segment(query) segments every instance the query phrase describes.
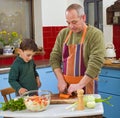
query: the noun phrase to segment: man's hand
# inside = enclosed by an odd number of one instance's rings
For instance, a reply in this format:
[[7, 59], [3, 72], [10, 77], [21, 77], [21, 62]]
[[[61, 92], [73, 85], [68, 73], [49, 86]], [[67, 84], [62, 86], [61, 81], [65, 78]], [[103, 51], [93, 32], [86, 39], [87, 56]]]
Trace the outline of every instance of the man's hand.
[[83, 89], [91, 80], [92, 82], [92, 78], [88, 77], [90, 76], [84, 75], [80, 82], [76, 84], [71, 84], [68, 89], [68, 93], [71, 94], [73, 93], [71, 92], [74, 92], [78, 90], [79, 89]]
[[73, 95], [71, 94], [79, 89], [81, 89], [81, 87], [79, 83], [77, 84], [71, 84], [68, 88], [68, 94]]
[[60, 93], [62, 93], [66, 90], [67, 86], [67, 83], [62, 79], [60, 80], [58, 80], [58, 88]]
[[54, 71], [55, 74], [58, 80], [58, 88], [60, 93], [62, 93], [66, 90], [67, 86], [67, 84], [64, 79], [62, 72], [63, 71], [59, 68], [56, 68]]

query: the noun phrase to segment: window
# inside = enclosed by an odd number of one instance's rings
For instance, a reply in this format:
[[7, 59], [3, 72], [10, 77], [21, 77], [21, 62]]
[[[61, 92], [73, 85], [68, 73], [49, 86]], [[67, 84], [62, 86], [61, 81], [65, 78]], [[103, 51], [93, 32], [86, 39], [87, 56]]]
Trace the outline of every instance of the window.
[[102, 6], [103, 8], [102, 1], [103, 0], [85, 0], [84, 2], [85, 10], [87, 18], [87, 22], [86, 20], [87, 23], [92, 25], [102, 30], [103, 30], [103, 13], [102, 8], [103, 10]]
[[22, 34], [23, 38], [33, 38], [33, 29], [32, 12], [32, 0], [0, 0], [0, 31], [2, 30], [6, 30], [12, 32], [10, 31], [15, 31], [19, 33], [20, 34]]

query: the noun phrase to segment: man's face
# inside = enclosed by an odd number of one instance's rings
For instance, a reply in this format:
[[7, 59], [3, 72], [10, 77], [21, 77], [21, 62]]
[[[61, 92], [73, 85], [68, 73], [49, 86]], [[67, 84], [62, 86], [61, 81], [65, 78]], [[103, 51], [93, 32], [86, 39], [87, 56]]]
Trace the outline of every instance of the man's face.
[[29, 62], [32, 58], [35, 53], [36, 52], [34, 52], [31, 50], [26, 50], [22, 51], [21, 49], [20, 57], [26, 62]]
[[78, 16], [78, 12], [77, 14], [76, 10], [69, 10], [71, 11], [66, 11], [66, 21], [68, 24], [68, 28], [70, 28], [73, 32], [77, 33], [82, 31], [84, 26], [85, 18], [85, 16]]

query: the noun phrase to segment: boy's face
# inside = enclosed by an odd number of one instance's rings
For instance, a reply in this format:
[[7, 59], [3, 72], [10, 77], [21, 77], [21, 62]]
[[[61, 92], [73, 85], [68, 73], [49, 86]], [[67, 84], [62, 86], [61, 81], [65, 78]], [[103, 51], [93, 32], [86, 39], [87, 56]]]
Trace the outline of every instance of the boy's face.
[[22, 51], [21, 49], [20, 53], [20, 57], [26, 62], [29, 62], [32, 58], [35, 53], [36, 52], [34, 52], [31, 50], [26, 50]]

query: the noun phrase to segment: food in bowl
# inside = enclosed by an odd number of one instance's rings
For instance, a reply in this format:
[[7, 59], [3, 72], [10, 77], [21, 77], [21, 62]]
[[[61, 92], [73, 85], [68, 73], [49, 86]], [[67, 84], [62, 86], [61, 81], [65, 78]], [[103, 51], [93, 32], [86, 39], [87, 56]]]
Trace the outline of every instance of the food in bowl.
[[49, 105], [50, 103], [51, 95], [49, 91], [45, 90], [33, 90], [29, 91], [24, 94], [23, 95], [25, 105], [28, 110], [33, 111], [42, 111], [46, 109]]

